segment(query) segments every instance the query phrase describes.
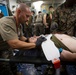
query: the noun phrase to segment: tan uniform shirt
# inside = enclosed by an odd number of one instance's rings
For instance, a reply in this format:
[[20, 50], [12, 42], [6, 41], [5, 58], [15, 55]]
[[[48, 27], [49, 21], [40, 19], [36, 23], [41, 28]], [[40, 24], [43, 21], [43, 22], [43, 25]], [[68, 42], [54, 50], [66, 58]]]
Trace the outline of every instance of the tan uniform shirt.
[[15, 20], [13, 16], [9, 16], [11, 17], [4, 17], [1, 19], [0, 20], [0, 43], [1, 41], [0, 46], [0, 50], [3, 49], [1, 50], [6, 49], [8, 49], [9, 45], [5, 42], [8, 40], [17, 39], [19, 39], [19, 37], [23, 35], [21, 29], [22, 28], [18, 28], [18, 30], [17, 32], [16, 24]]

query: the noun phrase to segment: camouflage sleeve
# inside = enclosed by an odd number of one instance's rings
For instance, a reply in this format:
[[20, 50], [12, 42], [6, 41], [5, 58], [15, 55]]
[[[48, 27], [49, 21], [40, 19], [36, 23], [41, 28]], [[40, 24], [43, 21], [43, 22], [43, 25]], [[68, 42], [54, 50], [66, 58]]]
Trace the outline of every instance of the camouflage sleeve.
[[51, 28], [50, 29], [51, 33], [57, 32], [58, 26], [58, 22], [59, 16], [58, 9], [56, 9], [53, 14], [52, 17]]

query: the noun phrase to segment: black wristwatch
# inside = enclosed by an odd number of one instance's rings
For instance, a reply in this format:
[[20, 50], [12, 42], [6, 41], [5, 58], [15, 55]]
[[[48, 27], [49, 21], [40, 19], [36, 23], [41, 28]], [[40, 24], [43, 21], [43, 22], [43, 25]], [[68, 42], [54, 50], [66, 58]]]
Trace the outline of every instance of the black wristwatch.
[[28, 37], [26, 41], [25, 39], [25, 42], [29, 42], [29, 38]]

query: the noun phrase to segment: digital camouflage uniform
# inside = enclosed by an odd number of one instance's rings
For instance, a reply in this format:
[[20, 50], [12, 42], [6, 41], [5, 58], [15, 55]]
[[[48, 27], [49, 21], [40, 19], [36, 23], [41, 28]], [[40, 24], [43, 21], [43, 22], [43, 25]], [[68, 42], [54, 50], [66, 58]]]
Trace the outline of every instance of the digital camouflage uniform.
[[23, 31], [24, 35], [26, 38], [31, 37], [33, 36], [32, 31], [32, 25], [30, 25], [24, 24], [23, 27]]
[[75, 31], [74, 27], [76, 26], [76, 4], [74, 5], [72, 6], [74, 7], [65, 7], [65, 3], [63, 4], [57, 8], [53, 14], [53, 17], [51, 27], [51, 32], [55, 33], [56, 32], [64, 33], [70, 35], [74, 35], [74, 29]]
[[[61, 5], [54, 11], [53, 16], [51, 27], [50, 29], [52, 33], [62, 33], [67, 34], [71, 36], [76, 36], [76, 4], [75, 4], [71, 7], [67, 7], [66, 8], [65, 3], [64, 3]], [[66, 68], [68, 75], [76, 75], [76, 66], [74, 65], [66, 65]]]
[[38, 36], [45, 33], [44, 31], [43, 18], [43, 14], [41, 13], [39, 14], [38, 14], [36, 18], [36, 22], [34, 23], [33, 34], [37, 36]]

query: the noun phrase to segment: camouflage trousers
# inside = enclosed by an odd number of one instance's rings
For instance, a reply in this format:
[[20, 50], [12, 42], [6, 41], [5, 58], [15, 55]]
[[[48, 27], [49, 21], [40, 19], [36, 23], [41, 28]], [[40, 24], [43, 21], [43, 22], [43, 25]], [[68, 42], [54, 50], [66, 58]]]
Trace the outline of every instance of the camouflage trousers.
[[35, 23], [34, 27], [33, 28], [33, 35], [39, 36], [40, 35], [45, 33], [45, 31], [43, 23]]
[[[16, 70], [16, 65], [14, 63], [10, 62], [0, 62], [0, 75], [17, 75], [15, 74]], [[6, 58], [4, 59], [9, 58], [12, 56], [13, 56], [12, 51], [6, 50], [0, 50], [0, 58]]]

